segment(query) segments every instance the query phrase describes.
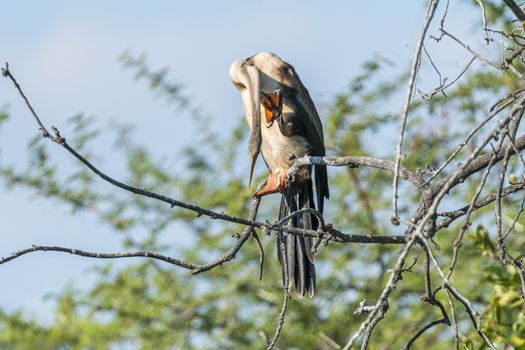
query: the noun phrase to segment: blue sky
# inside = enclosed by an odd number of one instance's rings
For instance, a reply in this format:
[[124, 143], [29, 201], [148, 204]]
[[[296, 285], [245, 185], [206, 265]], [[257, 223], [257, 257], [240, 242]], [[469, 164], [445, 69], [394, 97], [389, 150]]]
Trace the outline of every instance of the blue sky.
[[[2, 20], [0, 24], [0, 63], [6, 60], [43, 120], [68, 132], [64, 120], [80, 112], [95, 116], [103, 123], [112, 120], [137, 124], [135, 137], [155, 152], [174, 155], [191, 141], [190, 119], [175, 112], [160, 99], [151, 94], [146, 84], [134, 81], [132, 72], [123, 68], [117, 59], [125, 50], [147, 54], [151, 67], [169, 67], [171, 77], [184, 84], [186, 92], [203, 111], [212, 115], [214, 127], [226, 135], [242, 114], [240, 98], [228, 79], [228, 68], [232, 61], [263, 51], [273, 51], [294, 65], [322, 112], [335, 93], [342, 91], [363, 62], [379, 53], [396, 64], [387, 75], [408, 69], [423, 20], [426, 3], [419, 1], [394, 1], [372, 2], [337, 1], [327, 2], [295, 1], [158, 1], [149, 3], [134, 1], [89, 2], [53, 1], [10, 1], [2, 4]], [[61, 245], [96, 251], [116, 251], [121, 239], [87, 213], [71, 216], [67, 208], [48, 200], [37, 198], [32, 191], [16, 189], [0, 195], [1, 242], [0, 257], [34, 244]], [[70, 280], [81, 286], [89, 285], [90, 277], [84, 272], [98, 262], [56, 253], [35, 253], [0, 266], [1, 293], [0, 306], [11, 311], [20, 308], [44, 320], [51, 318], [51, 302], [42, 302], [42, 295], [62, 289]], [[0, 161], [9, 164], [23, 164], [26, 141], [36, 133], [35, 125], [12, 85], [3, 79], [0, 83], [0, 106], [6, 106], [12, 118], [0, 132]], [[453, 72], [468, 56], [445, 43], [435, 50], [451, 50], [443, 61], [443, 67]], [[459, 15], [465, 16], [463, 5], [451, 5], [449, 24], [465, 35], [482, 37], [464, 26]], [[59, 148], [51, 148], [52, 157], [67, 169], [73, 162]], [[118, 161], [106, 167], [112, 174], [119, 174]], [[99, 151], [111, 151], [110, 145], [100, 145]], [[472, 16], [480, 15], [474, 10]]]

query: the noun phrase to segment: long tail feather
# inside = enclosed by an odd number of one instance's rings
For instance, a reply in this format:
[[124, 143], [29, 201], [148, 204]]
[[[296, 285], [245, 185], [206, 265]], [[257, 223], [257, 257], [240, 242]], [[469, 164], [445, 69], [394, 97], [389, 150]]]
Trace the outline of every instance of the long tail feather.
[[[307, 293], [312, 297], [315, 292], [316, 283], [315, 268], [314, 264], [315, 260], [311, 251], [312, 243], [312, 238], [299, 235], [286, 235], [285, 242], [285, 252], [286, 256], [283, 257], [278, 245], [278, 251], [279, 261], [282, 267], [283, 273], [283, 282], [285, 279], [283, 262], [283, 258], [285, 258], [288, 266], [288, 277], [289, 287], [294, 284], [298, 296], [302, 297]], [[283, 193], [281, 203], [279, 217], [281, 219], [298, 210], [306, 208], [314, 208], [312, 181], [307, 179], [304, 183], [287, 187]], [[303, 213], [292, 218], [287, 224], [295, 227], [316, 230], [318, 226], [317, 218], [308, 213]]]

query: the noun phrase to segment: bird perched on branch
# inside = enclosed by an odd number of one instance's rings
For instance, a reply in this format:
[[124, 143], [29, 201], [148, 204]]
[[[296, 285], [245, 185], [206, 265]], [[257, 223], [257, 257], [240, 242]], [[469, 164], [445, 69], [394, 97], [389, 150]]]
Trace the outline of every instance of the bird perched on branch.
[[[242, 60], [235, 61], [230, 67], [229, 74], [231, 80], [241, 95], [243, 107], [247, 121], [251, 129], [248, 151], [251, 161], [249, 179], [250, 184], [257, 158], [260, 152], [270, 172], [266, 185], [255, 193], [255, 197], [282, 192], [279, 220], [299, 210], [306, 208], [315, 208], [313, 181], [314, 180], [318, 211], [322, 213], [324, 200], [329, 197], [326, 166], [319, 166], [304, 168], [291, 180], [288, 175], [288, 170], [293, 163], [293, 159], [307, 155], [316, 156], [325, 156], [325, 151], [322, 125], [312, 99], [292, 66], [273, 53], [263, 52]], [[288, 282], [288, 289], [294, 283], [298, 295], [302, 297], [307, 293], [312, 297], [315, 292], [316, 279], [311, 237], [288, 234], [284, 239], [284, 255], [278, 245], [278, 257], [283, 270], [283, 280]], [[312, 213], [302, 213], [289, 219], [287, 224], [295, 227], [316, 230], [319, 224], [318, 220]]]

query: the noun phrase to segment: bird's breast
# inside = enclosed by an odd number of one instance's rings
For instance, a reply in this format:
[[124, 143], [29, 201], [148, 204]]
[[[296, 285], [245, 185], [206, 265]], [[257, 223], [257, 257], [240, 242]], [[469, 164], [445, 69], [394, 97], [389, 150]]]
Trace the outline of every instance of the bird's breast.
[[310, 153], [311, 147], [305, 137], [298, 135], [293, 135], [288, 137], [283, 135], [282, 134], [277, 123], [273, 123], [271, 127], [267, 127], [265, 120], [262, 125], [262, 141], [261, 150], [265, 160], [271, 172], [278, 172], [289, 168], [292, 164], [291, 156], [299, 158]]

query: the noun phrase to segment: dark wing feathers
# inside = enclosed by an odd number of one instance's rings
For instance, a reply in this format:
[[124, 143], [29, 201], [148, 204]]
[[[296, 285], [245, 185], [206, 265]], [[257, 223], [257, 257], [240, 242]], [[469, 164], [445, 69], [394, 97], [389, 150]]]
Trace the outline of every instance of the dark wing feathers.
[[[296, 98], [293, 103], [296, 107], [296, 113], [302, 123], [302, 130], [311, 144], [313, 156], [325, 156], [324, 140], [322, 124], [314, 104], [307, 89], [303, 85], [295, 71], [291, 65], [287, 64], [287, 74], [289, 82], [295, 93], [291, 94], [290, 98]], [[329, 191], [326, 166], [315, 166], [315, 184], [319, 211], [323, 213], [324, 203], [324, 198], [329, 198]]]

